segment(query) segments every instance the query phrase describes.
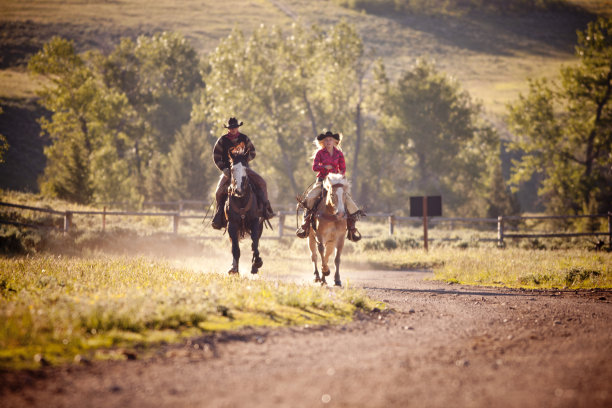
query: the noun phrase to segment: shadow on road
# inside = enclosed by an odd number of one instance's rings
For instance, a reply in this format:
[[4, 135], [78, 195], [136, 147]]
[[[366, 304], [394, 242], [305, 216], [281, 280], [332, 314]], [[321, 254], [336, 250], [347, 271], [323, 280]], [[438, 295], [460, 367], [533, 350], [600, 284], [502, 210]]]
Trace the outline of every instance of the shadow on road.
[[504, 292], [509, 289], [504, 289], [504, 291], [495, 292], [485, 291], [463, 291], [455, 290], [433, 289], [405, 289], [364, 286], [363, 289], [370, 290], [381, 290], [404, 293], [408, 294], [413, 293], [426, 293], [438, 295], [457, 295], [491, 297], [497, 296], [520, 297], [536, 296], [542, 294], [540, 293], [507, 292]]

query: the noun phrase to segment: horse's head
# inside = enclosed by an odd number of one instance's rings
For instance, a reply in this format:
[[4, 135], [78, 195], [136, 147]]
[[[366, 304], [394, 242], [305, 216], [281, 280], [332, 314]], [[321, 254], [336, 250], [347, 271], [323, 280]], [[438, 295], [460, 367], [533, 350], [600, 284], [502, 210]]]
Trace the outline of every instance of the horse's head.
[[238, 157], [231, 160], [231, 175], [230, 194], [240, 197], [244, 195], [246, 190], [247, 184], [246, 160]]
[[326, 206], [331, 209], [332, 213], [340, 217], [344, 216], [345, 212], [345, 194], [348, 188], [348, 180], [341, 174], [329, 173], [323, 182], [323, 187], [327, 190], [326, 201]]

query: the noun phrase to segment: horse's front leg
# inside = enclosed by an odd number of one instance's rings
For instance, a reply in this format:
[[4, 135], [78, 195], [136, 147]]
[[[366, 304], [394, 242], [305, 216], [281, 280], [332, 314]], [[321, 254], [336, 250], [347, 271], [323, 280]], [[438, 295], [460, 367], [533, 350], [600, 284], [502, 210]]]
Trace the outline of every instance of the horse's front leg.
[[235, 223], [228, 223], [228, 234], [231, 240], [232, 244], [232, 253], [233, 259], [232, 266], [228, 272], [230, 274], [239, 274], [239, 266], [240, 250], [238, 232], [238, 228]]
[[256, 218], [251, 228], [252, 250], [253, 254], [252, 261], [251, 274], [257, 274], [259, 269], [263, 266], [263, 260], [261, 259], [258, 247], [261, 234], [262, 234], [263, 224], [258, 218]]
[[328, 264], [328, 260], [329, 256], [326, 253], [326, 244], [321, 241], [322, 237], [318, 235], [317, 242], [317, 246], [319, 254], [321, 258], [321, 284], [327, 284], [325, 277], [329, 276], [330, 272]]
[[311, 227], [309, 234], [309, 247], [311, 255], [311, 260], [313, 264], [314, 270], [314, 274], [315, 278], [313, 282], [318, 283], [322, 281], [318, 270], [318, 264], [317, 266], [318, 261], [317, 250], [318, 252], [317, 244], [314, 232]]
[[341, 235], [337, 238], [336, 245], [336, 252], [334, 261], [335, 265], [335, 277], [334, 275], [335, 286], [343, 286], [340, 277], [340, 270], [341, 254], [343, 249], [344, 243], [344, 230], [340, 230], [343, 232], [338, 235]]
[[322, 254], [322, 273], [324, 277], [330, 275], [329, 259], [335, 248], [335, 246], [333, 242], [327, 241], [322, 246], [323, 253]]

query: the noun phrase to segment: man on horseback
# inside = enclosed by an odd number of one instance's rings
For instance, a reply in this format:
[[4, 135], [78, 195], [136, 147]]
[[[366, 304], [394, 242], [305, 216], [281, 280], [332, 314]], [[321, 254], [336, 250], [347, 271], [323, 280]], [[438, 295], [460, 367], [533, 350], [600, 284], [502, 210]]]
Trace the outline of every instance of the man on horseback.
[[[329, 173], [336, 173], [345, 175], [346, 167], [344, 156], [340, 147], [341, 139], [340, 135], [328, 131], [324, 134], [317, 135], [316, 143], [320, 148], [315, 153], [312, 167], [313, 171], [317, 172], [317, 179], [308, 192], [302, 203], [306, 210], [301, 227], [296, 231], [296, 235], [300, 238], [308, 237], [310, 228], [322, 190], [322, 182]], [[364, 214], [357, 206], [347, 191], [346, 197], [347, 221], [347, 238], [355, 243], [361, 239], [361, 235], [355, 225], [358, 218]]]
[[[216, 202], [216, 212], [211, 223], [214, 229], [223, 229], [227, 224], [227, 220], [225, 216], [224, 207], [227, 196], [227, 192], [231, 177], [230, 174], [230, 168], [231, 164], [230, 159], [240, 152], [244, 152], [247, 163], [254, 159], [256, 155], [255, 148], [250, 139], [244, 134], [240, 133], [238, 128], [243, 125], [243, 122], [238, 123], [237, 119], [232, 117], [224, 127], [228, 129], [228, 133], [222, 136], [217, 140], [213, 149], [213, 159], [215, 164], [222, 173], [219, 180], [215, 194]], [[263, 212], [262, 216], [266, 219], [272, 218], [274, 214], [268, 199], [267, 186], [265, 181], [261, 176], [247, 166], [247, 171], [249, 178], [255, 186], [255, 191], [260, 202], [263, 203]]]

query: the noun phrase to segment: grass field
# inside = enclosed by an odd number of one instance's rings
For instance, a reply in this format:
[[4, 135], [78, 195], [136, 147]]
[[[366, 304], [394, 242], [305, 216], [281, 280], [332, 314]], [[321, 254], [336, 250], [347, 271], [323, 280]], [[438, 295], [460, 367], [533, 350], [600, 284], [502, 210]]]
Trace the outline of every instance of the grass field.
[[[179, 340], [209, 331], [256, 325], [317, 324], [349, 320], [356, 309], [382, 308], [350, 285], [350, 268], [411, 269], [432, 269], [433, 278], [451, 283], [545, 289], [612, 288], [612, 254], [587, 250], [588, 243], [520, 241], [503, 250], [477, 239], [496, 236], [494, 231], [436, 228], [430, 234], [437, 239], [426, 254], [421, 247], [422, 232], [416, 227], [398, 227], [396, 235], [388, 238], [386, 224], [367, 219], [359, 224], [366, 238], [358, 244], [347, 243], [343, 261], [346, 285], [338, 290], [309, 285], [310, 268], [306, 242], [289, 237], [281, 240], [263, 239], [262, 248], [266, 268], [258, 279], [226, 277], [225, 271], [229, 264], [229, 243], [225, 237], [212, 241], [170, 236], [171, 218], [108, 218], [107, 233], [100, 232], [101, 217], [76, 216], [74, 232], [68, 236], [2, 227], [0, 269], [0, 366], [26, 367], [92, 358], [127, 358], [126, 349]], [[0, 69], [0, 99], [31, 99], [40, 84], [23, 72], [27, 57], [55, 34], [74, 39], [80, 52], [94, 47], [108, 52], [121, 38], [165, 30], [182, 32], [202, 54], [212, 50], [236, 26], [248, 33], [260, 24], [277, 24], [284, 28], [295, 21], [327, 27], [344, 19], [356, 25], [367, 47], [384, 61], [393, 79], [422, 56], [434, 61], [440, 70], [454, 77], [474, 98], [481, 100], [489, 117], [499, 122], [506, 105], [527, 89], [527, 77], [555, 77], [561, 65], [574, 63], [575, 30], [584, 28], [594, 14], [561, 15], [547, 14], [508, 16], [377, 16], [344, 9], [324, 0], [289, 0], [280, 2], [292, 13], [288, 14], [268, 0], [187, 0], [150, 2], [143, 0], [95, 2], [85, 0], [65, 1], [3, 0], [0, 4], [0, 23], [2, 27], [2, 57]], [[64, 210], [88, 209], [31, 195], [3, 191], [1, 200]], [[3, 209], [2, 216], [60, 226], [61, 218]], [[602, 0], [573, 0], [595, 13], [610, 14], [612, 3]], [[181, 225], [181, 234], [197, 237], [209, 233], [198, 219]], [[301, 283], [280, 284], [279, 276], [290, 276]], [[265, 231], [265, 238], [271, 238], [278, 231]], [[25, 251], [17, 257], [10, 251], [17, 249]]]
[[[358, 223], [365, 239], [358, 243], [347, 242], [343, 256], [343, 289], [321, 287], [312, 283], [312, 269], [306, 241], [289, 236], [282, 239], [272, 239], [278, 232], [267, 230], [259, 247], [265, 264], [259, 276], [251, 277], [245, 269], [250, 258], [250, 240], [243, 241], [242, 277], [226, 276], [231, 260], [229, 239], [215, 231], [219, 239], [198, 239], [158, 232], [151, 221], [126, 221], [121, 228], [114, 226], [102, 234], [97, 216], [82, 217], [81, 229], [67, 235], [57, 232], [43, 233], [4, 226], [0, 228], [0, 304], [0, 365], [7, 367], [28, 367], [94, 358], [128, 358], [135, 346], [141, 353], [159, 342], [175, 342], [210, 331], [227, 330], [248, 326], [265, 326], [331, 324], [350, 320], [355, 311], [383, 307], [351, 284], [351, 269], [424, 270], [433, 270], [431, 279], [463, 284], [531, 289], [581, 289], [612, 288], [612, 253], [596, 252], [577, 242], [550, 251], [525, 243], [498, 250], [494, 242], [478, 241], [494, 233], [486, 230], [433, 228], [430, 236], [435, 239], [426, 253], [422, 247], [422, 230], [416, 226], [398, 225], [394, 235], [389, 237], [386, 223], [369, 220]], [[93, 208], [44, 199], [37, 195], [5, 192], [3, 200], [39, 207], [88, 210]], [[37, 218], [32, 211], [21, 212], [22, 222], [54, 222]], [[18, 255], [10, 251], [20, 242], [22, 252]], [[2, 218], [14, 217], [17, 212], [5, 213]], [[201, 224], [189, 233], [197, 235]]]
[[[123, 36], [134, 36], [163, 30], [182, 32], [201, 54], [214, 49], [220, 39], [228, 35], [233, 27], [238, 27], [248, 33], [261, 24], [287, 27], [295, 21], [305, 25], [316, 24], [326, 27], [343, 19], [357, 26], [367, 47], [385, 62], [393, 78], [421, 56], [435, 61], [439, 69], [458, 79], [464, 88], [482, 102], [491, 115], [504, 113], [506, 103], [514, 99], [518, 93], [525, 90], [527, 77], [556, 76], [560, 65], [574, 62], [573, 45], [576, 39], [575, 30], [584, 28], [594, 14], [548, 14], [497, 16], [493, 15], [448, 16], [395, 16], [371, 15], [343, 8], [325, 0], [290, 0], [275, 2], [263, 0], [233, 0], [225, 2], [187, 0], [150, 2], [139, 0], [112, 2], [7, 0], [0, 3], [0, 22], [6, 22], [4, 26], [7, 54], [29, 52], [40, 46], [53, 35], [61, 35], [75, 40], [80, 50], [97, 48], [108, 51]], [[29, 85], [24, 84], [25, 90], [19, 89], [6, 73], [0, 76], [0, 97], [29, 96]], [[605, 14], [612, 10], [610, 3], [576, 0], [572, 2], [595, 12]]]
[[208, 271], [200, 272], [173, 266], [169, 263], [142, 258], [118, 257], [98, 257], [76, 258], [43, 255], [24, 258], [0, 258], [0, 366], [21, 368], [45, 364], [58, 364], [76, 359], [109, 358], [125, 358], [124, 348], [145, 347], [163, 342], [174, 342], [210, 331], [235, 329], [242, 327], [330, 324], [349, 321], [356, 309], [369, 310], [378, 305], [367, 297], [363, 291], [351, 288], [333, 289], [317, 286], [281, 283], [276, 280], [229, 276]]

